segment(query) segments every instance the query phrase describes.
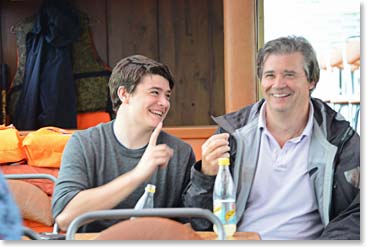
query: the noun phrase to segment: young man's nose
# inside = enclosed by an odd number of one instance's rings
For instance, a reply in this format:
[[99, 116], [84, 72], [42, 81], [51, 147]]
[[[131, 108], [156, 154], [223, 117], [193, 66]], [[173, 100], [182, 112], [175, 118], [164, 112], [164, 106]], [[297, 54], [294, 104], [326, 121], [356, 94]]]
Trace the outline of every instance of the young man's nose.
[[159, 105], [166, 107], [168, 107], [170, 103], [168, 99], [167, 100], [166, 96], [161, 96], [159, 99]]

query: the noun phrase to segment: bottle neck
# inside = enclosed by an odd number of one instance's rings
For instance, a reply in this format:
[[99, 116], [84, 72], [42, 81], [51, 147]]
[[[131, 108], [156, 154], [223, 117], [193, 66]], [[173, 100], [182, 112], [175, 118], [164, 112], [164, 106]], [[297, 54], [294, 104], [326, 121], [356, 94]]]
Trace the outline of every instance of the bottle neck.
[[229, 165], [217, 165], [219, 166], [219, 170], [229, 170]]
[[146, 192], [154, 193], [155, 191], [155, 185], [149, 184], [148, 184], [145, 189]]
[[147, 192], [145, 193], [149, 196], [154, 196], [154, 192]]

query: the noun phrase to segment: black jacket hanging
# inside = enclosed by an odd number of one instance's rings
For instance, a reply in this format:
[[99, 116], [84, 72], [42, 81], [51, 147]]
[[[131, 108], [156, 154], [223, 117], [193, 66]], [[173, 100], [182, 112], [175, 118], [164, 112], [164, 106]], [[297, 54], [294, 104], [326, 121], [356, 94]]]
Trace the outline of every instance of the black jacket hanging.
[[36, 18], [34, 26], [31, 32], [27, 34], [26, 43], [27, 55], [25, 69], [24, 86], [21, 96], [17, 104], [17, 113], [14, 119], [14, 124], [18, 129], [25, 130], [37, 129], [44, 126], [55, 126], [65, 128], [76, 128], [76, 100], [75, 89], [72, 66], [72, 44], [78, 37], [80, 33], [80, 28], [77, 10], [72, 7], [67, 1], [47, 0], [43, 2], [40, 11]]

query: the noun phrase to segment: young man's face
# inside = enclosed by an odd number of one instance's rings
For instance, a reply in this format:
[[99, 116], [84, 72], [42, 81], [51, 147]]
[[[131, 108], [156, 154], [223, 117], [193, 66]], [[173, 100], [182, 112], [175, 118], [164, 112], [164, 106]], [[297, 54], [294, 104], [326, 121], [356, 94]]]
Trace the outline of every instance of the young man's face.
[[314, 87], [314, 82], [311, 83], [307, 81], [306, 75], [303, 67], [304, 63], [303, 55], [298, 52], [287, 54], [271, 54], [265, 61], [261, 82], [262, 92], [267, 102], [267, 111], [270, 111], [274, 113], [286, 113], [295, 114], [303, 112], [303, 110], [308, 108], [310, 93], [310, 89]]
[[159, 122], [164, 120], [170, 108], [170, 99], [171, 91], [168, 80], [163, 77], [159, 75], [145, 75], [137, 86], [132, 94], [127, 94], [128, 104], [127, 104], [129, 115], [128, 117], [132, 117], [135, 123], [146, 127], [155, 128]]

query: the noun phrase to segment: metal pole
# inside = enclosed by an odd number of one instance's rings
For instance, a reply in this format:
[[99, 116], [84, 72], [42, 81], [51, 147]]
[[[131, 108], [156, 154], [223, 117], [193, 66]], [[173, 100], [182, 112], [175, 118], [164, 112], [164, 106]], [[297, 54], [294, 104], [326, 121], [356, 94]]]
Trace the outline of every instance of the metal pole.
[[66, 240], [74, 240], [75, 234], [79, 228], [88, 222], [92, 220], [113, 219], [121, 219], [139, 216], [148, 217], [148, 216], [163, 217], [201, 217], [207, 219], [217, 226], [219, 240], [225, 240], [225, 233], [224, 228], [219, 218], [210, 211], [206, 209], [196, 208], [154, 208], [152, 209], [144, 209], [140, 210], [128, 209], [122, 209], [102, 210], [89, 212], [81, 215], [77, 217], [72, 221], [67, 230], [66, 236]]

